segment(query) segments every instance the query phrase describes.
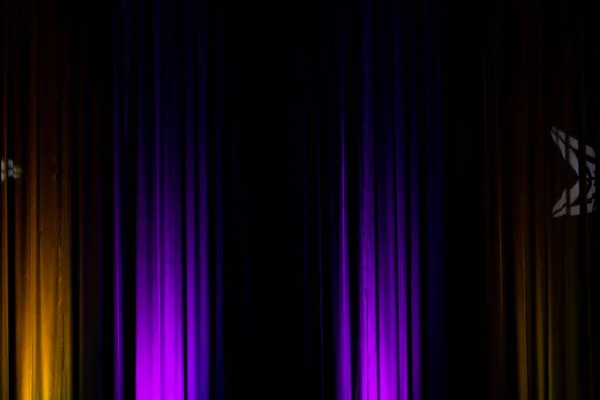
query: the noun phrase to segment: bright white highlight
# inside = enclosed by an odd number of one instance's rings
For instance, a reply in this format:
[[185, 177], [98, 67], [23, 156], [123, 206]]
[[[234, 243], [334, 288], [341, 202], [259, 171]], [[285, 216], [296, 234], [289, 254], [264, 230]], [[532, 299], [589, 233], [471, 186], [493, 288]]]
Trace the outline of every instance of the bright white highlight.
[[[15, 166], [13, 160], [9, 158], [8, 163], [8, 178], [12, 178], [16, 179], [20, 177], [22, 172], [21, 168], [17, 166]], [[7, 174], [5, 162], [3, 158], [1, 161], [0, 159], [0, 180], [2, 183], [5, 179]]]
[[[578, 156], [579, 144], [578, 140], [565, 134], [565, 133], [556, 128], [552, 128], [551, 134], [552, 138], [558, 147], [563, 157], [570, 165], [577, 175], [579, 180], [568, 190], [564, 189], [560, 198], [556, 203], [553, 209], [553, 217], [556, 218], [567, 215], [574, 216], [580, 215], [580, 180], [579, 161]], [[595, 152], [593, 148], [585, 145], [585, 190], [586, 199], [587, 213], [593, 213], [595, 205]]]

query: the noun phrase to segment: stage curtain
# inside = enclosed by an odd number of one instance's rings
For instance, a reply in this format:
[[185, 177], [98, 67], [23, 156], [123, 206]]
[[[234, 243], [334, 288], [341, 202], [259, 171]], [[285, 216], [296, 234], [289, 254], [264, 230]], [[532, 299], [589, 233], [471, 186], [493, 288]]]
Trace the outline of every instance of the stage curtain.
[[[451, 64], [445, 76], [454, 76], [447, 97], [460, 96], [460, 104], [447, 103], [447, 143], [453, 154], [448, 164], [457, 197], [448, 200], [452, 210], [449, 224], [460, 228], [465, 233], [449, 240], [448, 262], [463, 263], [465, 275], [449, 280], [451, 317], [456, 323], [449, 333], [449, 340], [458, 346], [452, 357], [461, 357], [470, 364], [477, 382], [466, 390], [475, 398], [557, 399], [562, 398], [592, 399], [597, 397], [597, 352], [594, 340], [598, 333], [597, 270], [597, 214], [595, 206], [595, 152], [598, 148], [598, 50], [595, 43], [598, 33], [591, 2], [535, 1], [505, 1], [451, 10], [460, 28], [449, 31], [445, 55]], [[468, 10], [474, 18], [459, 17]]]
[[21, 399], [88, 398], [236, 398], [297, 395], [308, 398], [419, 398], [444, 394], [444, 306], [440, 65], [437, 3], [381, 2], [258, 4], [243, 2], [109, 2], [89, 8], [62, 1], [10, 2], [2, 1], [2, 154], [23, 170], [17, 180], [7, 175], [2, 188], [2, 396]]
[[[103, 227], [101, 223], [103, 149], [108, 148], [101, 133], [106, 126], [100, 115], [111, 116], [103, 108], [108, 97], [102, 94], [102, 88], [111, 80], [109, 74], [101, 76], [94, 71], [105, 69], [110, 72], [109, 65], [102, 68], [104, 51], [98, 40], [98, 31], [89, 11], [101, 16], [101, 6], [86, 10], [61, 1], [2, 1], [1, 16], [2, 41], [1, 76], [2, 175], [2, 278], [1, 341], [2, 373], [0, 379], [0, 398], [5, 399], [68, 399], [78, 397], [86, 385], [86, 398], [103, 398], [101, 373], [103, 351], [112, 359], [112, 348], [101, 337], [102, 244]], [[20, 171], [16, 177], [13, 167]]]
[[114, 29], [114, 129], [115, 157], [114, 180], [115, 302], [116, 398], [158, 399], [173, 398], [222, 398], [223, 385], [222, 322], [222, 265], [221, 140], [218, 97], [209, 95], [208, 64], [214, 73], [211, 78], [218, 80], [217, 57], [208, 51], [208, 8], [200, 2], [157, 2], [125, 2], [115, 10]]
[[234, 2], [158, 1], [149, 2], [124, 1], [116, 7], [114, 26], [114, 106], [115, 348], [116, 398], [238, 398], [293, 395], [305, 398], [413, 399], [445, 395], [443, 236], [443, 196], [441, 90], [438, 7], [436, 3], [378, 1], [266, 4]]
[[598, 255], [595, 198], [595, 151], [598, 147], [598, 28], [590, 1], [542, 0], [459, 3], [407, 0], [290, 2], [125, 0], [79, 4], [63, 0], [1, 0], [0, 151], [5, 167], [1, 186], [0, 397], [23, 399], [307, 398], [312, 399], [526, 398], [596, 398], [598, 349], [593, 340], [598, 334]]

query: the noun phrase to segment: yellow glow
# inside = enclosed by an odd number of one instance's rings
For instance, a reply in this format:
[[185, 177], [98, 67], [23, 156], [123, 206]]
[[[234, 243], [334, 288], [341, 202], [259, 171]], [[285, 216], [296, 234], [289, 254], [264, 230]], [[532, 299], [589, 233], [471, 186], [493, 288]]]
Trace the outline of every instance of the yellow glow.
[[[523, 224], [516, 238], [517, 241], [516, 246], [517, 259], [515, 275], [516, 312], [517, 344], [517, 351], [518, 389], [519, 399], [524, 400], [528, 399], [528, 361], [527, 352], [528, 348], [527, 327], [528, 316], [527, 309], [527, 297], [528, 291], [527, 272], [529, 268], [529, 258], [527, 253], [528, 247], [527, 239], [528, 235], [527, 228], [527, 224]], [[526, 222], [526, 209], [527, 205], [524, 198], [524, 194], [521, 194], [519, 201], [519, 219]]]
[[[18, 398], [24, 400], [34, 399], [47, 400], [67, 398], [71, 385], [71, 333], [69, 276], [64, 273], [66, 269], [50, 240], [46, 240], [43, 234], [39, 233], [29, 244], [30, 252], [25, 256], [26, 262], [17, 277], [18, 285], [21, 289], [17, 293], [17, 333], [16, 337], [17, 343], [16, 363], [18, 388]], [[39, 255], [39, 261], [35, 260], [35, 255]]]
[[[0, 270], [1, 276], [0, 285], [0, 327], [0, 356], [1, 360], [0, 371], [0, 394], [2, 399], [9, 399], [9, 367], [8, 360], [9, 362], [8, 307], [8, 254], [7, 250], [8, 246], [8, 224], [7, 191], [8, 185], [2, 185], [2, 190], [0, 196], [0, 201], [2, 217], [1, 218], [2, 224], [0, 231], [2, 240], [0, 244]], [[0, 99], [2, 102], [2, 118], [3, 122], [2, 131], [2, 151], [0, 155], [3, 159], [7, 159], [7, 101], [4, 95]], [[6, 87], [7, 79], [7, 73], [3, 73], [3, 86]]]
[[2, 224], [1, 231], [2, 243], [0, 243], [1, 249], [1, 283], [0, 292], [1, 296], [0, 301], [0, 325], [2, 328], [0, 331], [0, 355], [1, 359], [0, 372], [0, 394], [2, 399], [9, 399], [9, 384], [8, 379], [9, 375], [8, 358], [9, 345], [8, 326], [8, 257], [6, 249], [8, 245], [7, 234], [7, 210], [5, 198], [6, 192], [3, 186], [1, 205], [2, 205]]
[[[24, 171], [40, 171], [38, 176], [30, 174], [16, 185], [16, 219], [15, 246], [17, 250], [15, 271], [16, 365], [16, 398], [20, 400], [49, 400], [70, 398], [72, 384], [71, 287], [69, 247], [70, 239], [68, 206], [65, 180], [55, 178], [57, 168], [52, 157], [58, 146], [52, 149], [52, 142], [45, 146], [50, 155], [37, 154], [36, 147], [32, 146], [29, 165]], [[36, 165], [39, 158], [40, 168]]]
[[[535, 313], [535, 324], [536, 334], [535, 345], [537, 364], [543, 368], [537, 368], [536, 386], [537, 384], [537, 397], [541, 399], [546, 399], [546, 383], [545, 368], [542, 367], [546, 365], [546, 346], [545, 339], [546, 325], [545, 300], [546, 296], [545, 283], [545, 272], [542, 264], [538, 261], [535, 266], [535, 302], [536, 306]], [[542, 253], [539, 243], [536, 248], [536, 260], [542, 260]]]

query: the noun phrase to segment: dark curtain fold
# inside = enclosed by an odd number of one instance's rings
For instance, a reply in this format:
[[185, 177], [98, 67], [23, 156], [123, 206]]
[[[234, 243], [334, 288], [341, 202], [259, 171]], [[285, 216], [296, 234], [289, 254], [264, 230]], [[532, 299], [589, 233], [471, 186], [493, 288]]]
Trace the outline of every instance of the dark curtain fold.
[[448, 101], [448, 141], [454, 154], [449, 163], [456, 185], [451, 226], [464, 226], [464, 235], [449, 239], [449, 259], [470, 264], [464, 275], [465, 282], [458, 275], [450, 282], [452, 317], [458, 322], [450, 332], [449, 341], [463, 344], [453, 357], [461, 354], [475, 366], [486, 366], [477, 375], [482, 383], [471, 388], [474, 398], [596, 398], [597, 354], [594, 343], [597, 332], [598, 303], [595, 297], [597, 254], [597, 214], [595, 210], [595, 152], [598, 142], [598, 122], [595, 111], [598, 107], [598, 51], [595, 44], [598, 33], [592, 2], [527, 1], [523, 2], [495, 2], [477, 7], [478, 20], [456, 17], [463, 29], [454, 31], [447, 42], [448, 56], [455, 59], [446, 76], [455, 76], [448, 97], [460, 96], [461, 102], [453, 106]]

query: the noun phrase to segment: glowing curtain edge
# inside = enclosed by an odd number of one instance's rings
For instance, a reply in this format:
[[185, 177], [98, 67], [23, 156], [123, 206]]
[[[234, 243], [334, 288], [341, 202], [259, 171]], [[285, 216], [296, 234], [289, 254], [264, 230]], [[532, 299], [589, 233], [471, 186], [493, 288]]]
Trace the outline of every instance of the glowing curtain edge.
[[[23, 58], [15, 56], [14, 42], [8, 40], [15, 32], [5, 23], [3, 50], [12, 53], [4, 65], [2, 98], [4, 157], [8, 154], [7, 141], [7, 121], [11, 118], [15, 134], [13, 147], [15, 162], [23, 166], [24, 176], [18, 181], [12, 182], [14, 194], [8, 192], [8, 180], [3, 183], [2, 270], [2, 397], [28, 400], [34, 398], [45, 400], [70, 397], [72, 389], [71, 274], [70, 247], [71, 243], [70, 190], [71, 175], [69, 134], [71, 127], [68, 115], [72, 92], [69, 88], [69, 66], [61, 61], [67, 57], [66, 30], [52, 31], [55, 14], [50, 12], [46, 24], [34, 23], [28, 65], [22, 65]], [[7, 288], [9, 284], [7, 238], [11, 234], [14, 239], [14, 326], [9, 326]], [[7, 76], [17, 71], [31, 71], [27, 90], [20, 87], [17, 79], [13, 93], [8, 91]], [[36, 116], [24, 122], [7, 114], [7, 104], [13, 100], [16, 111]], [[7, 200], [14, 195], [15, 199], [14, 227], [8, 226]], [[8, 393], [11, 385], [7, 364], [10, 358], [15, 368], [14, 392]], [[7, 333], [10, 329], [15, 333], [13, 353], [8, 355]], [[28, 148], [22, 149], [23, 135], [28, 135]], [[56, 93], [60, 94], [61, 102], [50, 102]], [[45, 121], [44, 129], [40, 129], [40, 120]], [[10, 8], [5, 14], [16, 11]]]
[[[153, 104], [138, 103], [138, 133], [136, 240], [136, 323], [135, 386], [137, 399], [184, 398], [183, 318], [184, 319], [181, 295], [183, 291], [182, 274], [184, 270], [181, 255], [175, 247], [175, 243], [181, 243], [181, 216], [176, 212], [179, 208], [176, 183], [178, 178], [176, 168], [177, 163], [170, 135], [175, 135], [176, 127], [172, 125], [169, 92], [162, 84], [162, 73], [168, 73], [168, 64], [160, 62], [163, 56], [162, 20], [158, 0], [153, 18], [154, 48], [151, 57], [153, 61], [153, 77], [140, 65], [139, 81], [140, 99], [148, 98], [153, 100]], [[154, 84], [145, 86], [144, 78], [148, 79]], [[139, 51], [143, 58], [144, 52], [140, 42]]]
[[[410, 8], [411, 17], [401, 21], [398, 5], [391, 5], [392, 16], [381, 24], [390, 22], [392, 38], [387, 38], [390, 49], [374, 51], [374, 45], [389, 31], [374, 29], [374, 14], [367, 1], [361, 14], [362, 24], [362, 122], [359, 140], [359, 260], [358, 293], [350, 294], [347, 218], [347, 167], [344, 92], [344, 67], [340, 72], [340, 127], [341, 134], [339, 200], [340, 241], [339, 246], [338, 290], [336, 295], [337, 385], [337, 398], [341, 400], [359, 399], [419, 399], [426, 393], [444, 397], [444, 356], [436, 353], [444, 351], [443, 332], [444, 317], [443, 268], [442, 143], [438, 35], [437, 26], [430, 31], [432, 23], [438, 22], [437, 2], [419, 8], [413, 3]], [[350, 301], [353, 296], [357, 296], [359, 309], [357, 369], [348, 368], [352, 359]], [[393, 82], [392, 88], [380, 89], [376, 76], [382, 73]], [[427, 374], [439, 388], [422, 388], [422, 374]], [[434, 350], [426, 355], [431, 363], [423, 371], [422, 349], [426, 347]], [[427, 311], [421, 305], [422, 289], [427, 289]], [[435, 331], [423, 331], [424, 316]], [[406, 32], [396, 27], [402, 23], [410, 24]], [[423, 268], [428, 270], [426, 283], [421, 280]], [[409, 34], [408, 48], [404, 43], [404, 34]], [[378, 70], [391, 62], [391, 70]], [[422, 90], [426, 91], [422, 102], [418, 93]], [[415, 22], [418, 17], [424, 21], [422, 27]], [[418, 119], [421, 112], [425, 117], [423, 123]], [[422, 78], [419, 70], [422, 66], [425, 70]], [[421, 45], [424, 51], [419, 58]]]
[[[175, 23], [171, 11], [161, 12], [161, 1], [154, 1], [154, 13], [150, 16], [153, 47], [148, 49], [142, 44], [150, 38], [138, 23], [139, 32], [132, 32], [133, 20], [145, 17], [137, 5], [123, 2], [121, 27], [113, 32], [117, 62], [114, 66], [115, 81], [114, 130], [116, 156], [115, 161], [115, 287], [115, 399], [124, 400], [123, 317], [123, 240], [118, 221], [122, 218], [136, 225], [135, 258], [135, 397], [141, 400], [172, 398], [209, 398], [209, 392], [219, 397], [218, 392], [211, 391], [211, 301], [218, 293], [212, 293], [209, 269], [211, 261], [209, 245], [218, 246], [218, 238], [209, 237], [209, 200], [207, 99], [206, 54], [203, 21], [205, 17], [201, 5], [196, 10], [193, 2], [184, 2], [183, 39], [176, 36], [167, 26]], [[131, 128], [137, 150], [137, 165], [133, 166], [136, 185], [136, 210], [133, 215], [123, 216], [122, 185], [126, 184], [118, 172], [124, 167], [126, 154], [119, 148], [123, 135]], [[179, 67], [167, 43], [172, 40], [183, 40], [183, 73], [179, 78], [180, 90], [164, 80], [164, 76], [172, 76]], [[130, 69], [137, 69], [137, 93], [130, 93]], [[139, 58], [134, 64], [130, 55], [133, 50]]]
[[[46, 4], [44, 25], [40, 23], [40, 11], [34, 6], [34, 18], [23, 25], [29, 30], [26, 35], [12, 23], [11, 16], [17, 12], [12, 3], [3, 3], [2, 63], [2, 157], [5, 161], [9, 156], [23, 168], [24, 174], [19, 180], [4, 179], [2, 187], [1, 297], [1, 364], [0, 393], [3, 398], [48, 400], [58, 398], [67, 398], [72, 395], [71, 262], [71, 216], [70, 191], [72, 167], [70, 163], [70, 134], [73, 127], [69, 113], [74, 93], [71, 86], [70, 65], [64, 62], [70, 56], [66, 29], [55, 29], [56, 13], [51, 5]], [[29, 39], [26, 58], [16, 43], [25, 38]], [[14, 201], [14, 223], [9, 224], [8, 198]], [[13, 288], [12, 300], [15, 304], [9, 304], [9, 287]], [[14, 334], [14, 342], [9, 344], [9, 332]], [[13, 310], [14, 319], [9, 319], [9, 307]], [[32, 116], [26, 119], [18, 118], [20, 114]], [[15, 259], [8, 259], [11, 251]], [[11, 137], [8, 141], [10, 122]], [[24, 88], [22, 81], [28, 82]]]
[[[70, 168], [67, 157], [61, 157], [62, 161], [58, 166], [51, 158], [59, 152], [65, 154], [67, 140], [61, 140], [63, 148], [49, 136], [37, 137], [38, 128], [35, 122], [29, 126], [28, 133], [30, 137], [29, 160], [24, 171], [38, 171], [38, 173], [29, 173], [23, 181], [23, 208], [16, 210], [16, 226], [27, 226], [23, 236], [15, 234], [15, 249], [26, 249], [22, 255], [17, 254], [15, 269], [15, 305], [16, 341], [15, 354], [17, 398], [24, 399], [40, 398], [44, 400], [71, 396], [73, 372], [71, 364], [72, 352], [71, 310], [70, 211], [68, 183]], [[41, 148], [49, 151], [39, 154]], [[43, 201], [40, 194], [43, 190], [44, 196]]]
[[[114, 280], [113, 284], [114, 290], [114, 338], [114, 390], [113, 394], [115, 400], [124, 400], [125, 391], [124, 382], [124, 320], [123, 271], [124, 259], [122, 238], [121, 234], [123, 217], [122, 211], [121, 174], [123, 152], [121, 150], [121, 139], [127, 131], [128, 127], [126, 113], [121, 113], [123, 107], [126, 111], [129, 105], [127, 99], [127, 91], [121, 89], [127, 87], [129, 68], [129, 62], [127, 49], [130, 39], [129, 31], [121, 32], [120, 28], [125, 30], [128, 25], [121, 26], [118, 19], [119, 15], [116, 11], [113, 17], [113, 38], [114, 50], [113, 73], [113, 125], [114, 177], [113, 195], [114, 261]], [[120, 40], [119, 34], [123, 34], [124, 40]], [[120, 74], [122, 67], [125, 72]]]

